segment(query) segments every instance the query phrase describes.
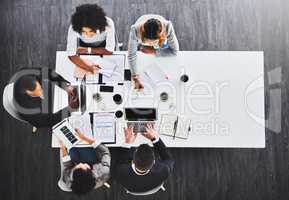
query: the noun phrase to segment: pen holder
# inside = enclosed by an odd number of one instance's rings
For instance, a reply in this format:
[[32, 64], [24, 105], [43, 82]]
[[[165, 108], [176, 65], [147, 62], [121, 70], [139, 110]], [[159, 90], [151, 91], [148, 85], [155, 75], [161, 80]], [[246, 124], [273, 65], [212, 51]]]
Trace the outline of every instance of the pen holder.
[[169, 96], [168, 93], [164, 92], [163, 91], [160, 95], [160, 99], [162, 102], [166, 102], [167, 101]]
[[189, 80], [189, 76], [185, 74], [181, 76], [180, 79], [181, 81], [185, 83], [186, 82]]

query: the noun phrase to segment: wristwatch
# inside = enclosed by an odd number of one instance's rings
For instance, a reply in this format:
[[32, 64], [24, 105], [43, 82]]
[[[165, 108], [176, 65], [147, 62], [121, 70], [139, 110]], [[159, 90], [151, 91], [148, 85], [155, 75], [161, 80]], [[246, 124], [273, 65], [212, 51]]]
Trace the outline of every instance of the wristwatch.
[[92, 51], [91, 47], [88, 47], [87, 50], [90, 55]]

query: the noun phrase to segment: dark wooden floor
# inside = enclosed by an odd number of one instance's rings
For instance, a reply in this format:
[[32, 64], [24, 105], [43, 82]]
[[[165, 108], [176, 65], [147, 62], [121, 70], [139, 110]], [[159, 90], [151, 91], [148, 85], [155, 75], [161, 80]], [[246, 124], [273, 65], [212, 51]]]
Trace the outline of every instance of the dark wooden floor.
[[[113, 184], [111, 189], [99, 189], [82, 199], [109, 199], [113, 200], [134, 199], [207, 200], [262, 200], [266, 199], [279, 200], [289, 200], [289, 194], [289, 83], [289, 25], [289, 1], [285, 0], [148, 0], [99, 0], [92, 2], [97, 2], [104, 7], [108, 15], [113, 18], [119, 33], [120, 40], [124, 42], [126, 48], [129, 26], [141, 15], [145, 13], [158, 13], [173, 21], [182, 50], [264, 50], [265, 56], [267, 129], [266, 134], [266, 149], [171, 149], [177, 164], [175, 172], [166, 185], [167, 190], [148, 197], [137, 198], [126, 195], [118, 184]], [[74, 7], [80, 3], [89, 1], [71, 0], [0, 0], [0, 44], [1, 93], [10, 76], [21, 67], [55, 67], [55, 50], [64, 50], [66, 43], [66, 35], [70, 17]], [[50, 137], [49, 130], [41, 129], [37, 135], [32, 135], [30, 126], [15, 120], [6, 113], [1, 103], [0, 109], [0, 200], [35, 199], [39, 200], [70, 199], [77, 199], [72, 194], [61, 192], [57, 186], [59, 174], [59, 162], [58, 151], [50, 149]]]

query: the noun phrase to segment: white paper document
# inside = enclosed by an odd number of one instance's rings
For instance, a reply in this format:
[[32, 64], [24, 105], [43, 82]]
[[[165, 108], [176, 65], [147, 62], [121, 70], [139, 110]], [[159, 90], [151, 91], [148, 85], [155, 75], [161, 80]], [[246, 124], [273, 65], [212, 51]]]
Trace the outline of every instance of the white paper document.
[[[71, 116], [68, 118], [69, 122], [73, 128], [77, 128], [78, 129], [87, 137], [93, 139], [94, 137], [93, 131], [92, 130], [92, 126], [90, 118], [90, 114], [88, 113], [84, 113], [83, 115], [77, 114], [75, 114]], [[80, 143], [83, 144], [87, 144], [84, 142]]]
[[115, 118], [114, 113], [93, 113], [93, 132], [96, 140], [103, 143], [115, 143], [116, 136], [115, 133]]
[[149, 65], [151, 66], [147, 66], [144, 71], [145, 75], [149, 78], [152, 83], [155, 84], [162, 82], [164, 82], [168, 80], [167, 75], [156, 65]]
[[[99, 65], [101, 69], [100, 68], [99, 73], [103, 74], [104, 76], [111, 77], [117, 66], [115, 63], [103, 58], [99, 56], [93, 55], [81, 55], [80, 58], [85, 62], [90, 65], [93, 64]], [[98, 74], [96, 74], [86, 73], [86, 75], [98, 76]]]
[[68, 96], [67, 92], [63, 89], [56, 85], [55, 84], [54, 91], [53, 108], [53, 113], [55, 113], [68, 106]]

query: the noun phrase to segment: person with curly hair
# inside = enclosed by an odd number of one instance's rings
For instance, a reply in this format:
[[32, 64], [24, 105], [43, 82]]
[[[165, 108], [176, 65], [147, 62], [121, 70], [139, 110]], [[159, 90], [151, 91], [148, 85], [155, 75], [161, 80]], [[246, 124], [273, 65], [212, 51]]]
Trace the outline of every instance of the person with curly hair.
[[128, 44], [128, 59], [131, 71], [132, 71], [133, 78], [135, 85], [135, 89], [143, 89], [143, 85], [140, 81], [138, 72], [136, 64], [137, 56], [137, 49], [147, 54], [153, 54], [157, 56], [165, 56], [176, 55], [179, 50], [179, 45], [172, 23], [163, 17], [159, 15], [148, 14], [142, 16], [131, 26]]
[[87, 63], [80, 58], [77, 54], [86, 54], [111, 55], [115, 48], [115, 29], [113, 20], [106, 16], [106, 14], [102, 8], [96, 4], [85, 4], [77, 7], [75, 12], [71, 18], [71, 24], [68, 31], [67, 42], [67, 50], [69, 59], [77, 66], [83, 69], [92, 73], [98, 73], [99, 69], [99, 65], [91, 64]]

